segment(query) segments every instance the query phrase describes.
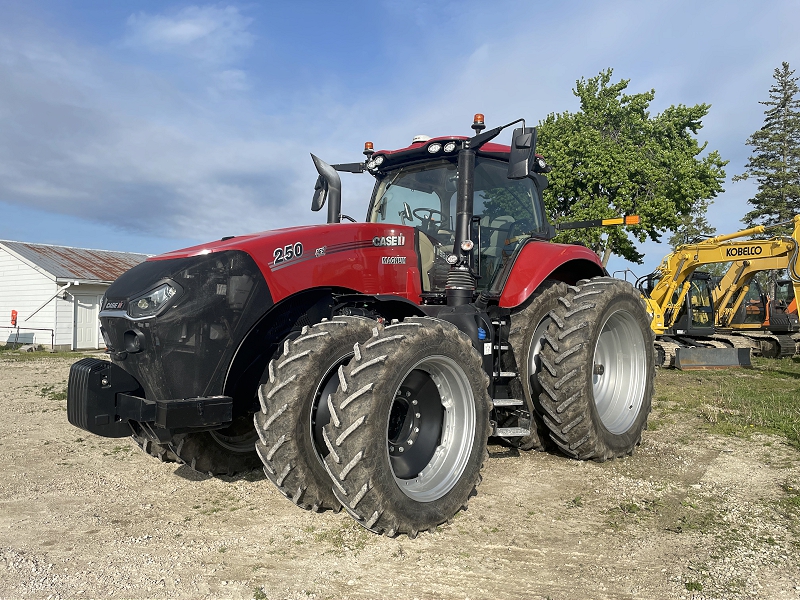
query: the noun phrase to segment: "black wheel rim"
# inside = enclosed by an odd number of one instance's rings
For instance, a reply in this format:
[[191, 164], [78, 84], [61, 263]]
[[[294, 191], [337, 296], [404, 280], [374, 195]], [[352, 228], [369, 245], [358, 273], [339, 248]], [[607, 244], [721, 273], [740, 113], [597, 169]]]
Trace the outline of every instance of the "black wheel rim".
[[435, 383], [428, 374], [420, 370], [414, 370], [407, 377], [397, 392], [391, 409], [387, 434], [390, 459], [395, 476], [400, 479], [411, 479], [416, 477], [429, 463], [441, 439], [444, 409]]

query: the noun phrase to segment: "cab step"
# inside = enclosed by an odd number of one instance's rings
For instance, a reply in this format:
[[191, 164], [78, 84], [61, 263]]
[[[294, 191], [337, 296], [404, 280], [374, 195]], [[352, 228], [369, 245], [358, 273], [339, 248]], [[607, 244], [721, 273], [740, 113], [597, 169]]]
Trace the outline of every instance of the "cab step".
[[511, 378], [519, 376], [517, 372], [509, 371], [501, 371], [499, 372], [494, 372], [493, 375], [494, 377], [507, 378]]
[[518, 399], [508, 398], [496, 398], [492, 400], [495, 407], [508, 406], [521, 406], [524, 404], [522, 400]]
[[500, 437], [522, 437], [526, 436], [530, 434], [530, 429], [519, 427], [509, 427], [505, 428], [497, 428], [495, 431], [495, 436]]

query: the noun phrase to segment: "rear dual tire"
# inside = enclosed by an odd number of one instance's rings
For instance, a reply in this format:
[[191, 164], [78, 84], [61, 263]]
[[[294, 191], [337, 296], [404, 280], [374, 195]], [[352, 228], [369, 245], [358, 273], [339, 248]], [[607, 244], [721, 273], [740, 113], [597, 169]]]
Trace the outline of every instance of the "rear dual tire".
[[640, 294], [627, 282], [606, 277], [598, 277], [569, 286], [549, 314], [550, 322], [542, 340], [538, 378], [542, 391], [539, 398], [543, 419], [549, 430], [551, 439], [566, 454], [574, 458], [602, 461], [631, 454], [639, 443], [650, 412], [655, 372], [654, 335]]

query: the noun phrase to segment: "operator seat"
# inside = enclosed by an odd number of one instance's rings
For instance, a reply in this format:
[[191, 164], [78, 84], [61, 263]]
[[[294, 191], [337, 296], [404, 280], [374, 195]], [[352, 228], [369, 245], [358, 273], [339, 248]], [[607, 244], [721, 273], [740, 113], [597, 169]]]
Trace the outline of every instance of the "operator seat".
[[512, 230], [515, 222], [514, 218], [508, 215], [502, 215], [492, 218], [487, 215], [483, 215], [480, 220], [481, 234], [481, 269], [484, 275], [490, 277], [502, 262], [503, 256], [503, 252], [506, 246], [506, 240], [510, 239]]

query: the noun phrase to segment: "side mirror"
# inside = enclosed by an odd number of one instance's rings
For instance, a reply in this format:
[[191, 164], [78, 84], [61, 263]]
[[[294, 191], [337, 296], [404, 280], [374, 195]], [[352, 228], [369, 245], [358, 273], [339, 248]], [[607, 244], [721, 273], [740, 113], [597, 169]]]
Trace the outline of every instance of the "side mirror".
[[341, 216], [341, 181], [339, 176], [335, 169], [314, 155], [310, 155], [319, 174], [316, 184], [311, 207], [313, 211], [319, 211], [328, 199], [328, 223], [336, 223], [340, 222]]
[[313, 195], [311, 210], [316, 212], [322, 209], [325, 203], [328, 190], [328, 185], [324, 178], [320, 175], [317, 179], [314, 188], [314, 197]]
[[522, 179], [528, 176], [532, 171], [532, 162], [534, 159], [537, 137], [536, 128], [523, 127], [515, 129], [513, 133], [509, 161], [507, 178], [512, 179]]

